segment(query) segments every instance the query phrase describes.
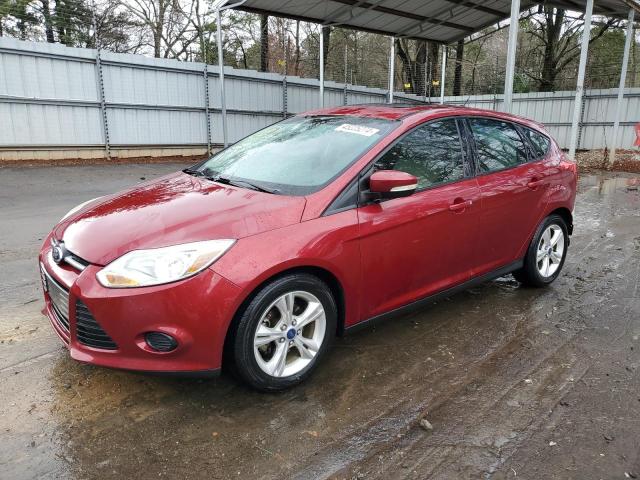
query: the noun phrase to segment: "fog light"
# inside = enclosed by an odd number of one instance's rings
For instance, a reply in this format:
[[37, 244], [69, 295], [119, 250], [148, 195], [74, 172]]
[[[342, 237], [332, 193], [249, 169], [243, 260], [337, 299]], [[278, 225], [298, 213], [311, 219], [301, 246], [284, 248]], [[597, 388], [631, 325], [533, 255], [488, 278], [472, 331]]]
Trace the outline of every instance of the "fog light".
[[178, 344], [176, 340], [171, 336], [165, 333], [159, 332], [150, 332], [145, 334], [145, 340], [148, 346], [152, 349], [159, 352], [169, 352], [177, 348]]

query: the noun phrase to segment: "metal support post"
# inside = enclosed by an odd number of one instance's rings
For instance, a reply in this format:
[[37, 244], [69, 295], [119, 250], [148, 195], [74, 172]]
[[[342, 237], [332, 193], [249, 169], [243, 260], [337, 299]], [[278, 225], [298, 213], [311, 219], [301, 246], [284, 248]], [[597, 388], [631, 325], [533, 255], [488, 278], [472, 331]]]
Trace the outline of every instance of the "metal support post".
[[576, 151], [578, 137], [578, 129], [582, 106], [582, 100], [584, 88], [584, 82], [590, 36], [592, 12], [593, 10], [593, 0], [587, 0], [584, 19], [584, 30], [582, 35], [579, 66], [574, 106], [574, 110], [570, 135], [570, 140], [569, 157], [574, 160]]
[[389, 85], [388, 102], [393, 104], [394, 98], [394, 87], [395, 65], [395, 38], [390, 36], [390, 42], [389, 65]]
[[446, 63], [447, 59], [447, 46], [443, 45], [442, 63], [441, 67], [441, 71], [440, 94], [440, 104], [444, 104], [445, 88]]
[[207, 154], [210, 155], [212, 154], [211, 127], [210, 110], [209, 82], [208, 81], [208, 65], [205, 63], [203, 71], [204, 87], [204, 97], [205, 105], [206, 125], [207, 149]]
[[287, 86], [287, 80], [286, 76], [284, 77], [283, 78], [283, 86], [282, 84], [283, 92], [283, 106], [282, 111], [283, 119], [286, 119], [288, 115], [287, 92], [288, 87]]
[[103, 135], [104, 136], [105, 152], [108, 159], [111, 159], [110, 148], [110, 143], [108, 122], [107, 109], [105, 98], [104, 82], [103, 71], [101, 61], [101, 51], [99, 47], [96, 51], [96, 67], [98, 86], [98, 91], [101, 111]]
[[221, 112], [223, 136], [223, 144], [225, 149], [228, 145], [228, 135], [227, 128], [226, 107], [225, 90], [224, 81], [224, 64], [222, 40], [222, 33], [221, 10], [219, 7], [216, 11], [216, 32], [218, 55], [219, 78], [220, 92]]
[[618, 91], [616, 108], [614, 113], [615, 117], [611, 141], [611, 147], [609, 153], [609, 164], [612, 166], [615, 160], [616, 149], [618, 145], [619, 126], [623, 108], [624, 91], [630, 53], [631, 42], [633, 35], [634, 9], [629, 9], [628, 21], [620, 78]]
[[511, 13], [509, 29], [506, 68], [504, 92], [504, 103], [503, 107], [504, 111], [510, 113], [512, 110], [513, 86], [514, 80], [515, 60], [517, 45], [517, 41], [519, 22], [520, 0], [512, 0], [511, 5]]
[[320, 29], [319, 50], [319, 107], [322, 108], [324, 107], [324, 28], [325, 28], [322, 24]]

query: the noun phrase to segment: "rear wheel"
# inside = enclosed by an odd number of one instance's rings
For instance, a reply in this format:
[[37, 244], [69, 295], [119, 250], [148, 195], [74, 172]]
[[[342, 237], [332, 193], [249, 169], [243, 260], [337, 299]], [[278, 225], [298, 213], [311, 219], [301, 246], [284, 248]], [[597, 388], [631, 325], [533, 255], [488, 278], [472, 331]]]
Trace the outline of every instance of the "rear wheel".
[[540, 224], [535, 233], [526, 254], [523, 267], [514, 273], [514, 277], [520, 282], [526, 285], [540, 287], [548, 285], [557, 278], [564, 264], [569, 242], [568, 231], [565, 221], [561, 216], [554, 214], [548, 217]]
[[236, 372], [241, 378], [255, 388], [265, 391], [274, 391], [286, 389], [304, 381], [311, 373], [326, 352], [335, 334], [337, 317], [337, 310], [334, 299], [328, 286], [316, 277], [306, 274], [292, 274], [275, 280], [263, 287], [253, 298], [240, 317], [233, 343], [233, 360]]

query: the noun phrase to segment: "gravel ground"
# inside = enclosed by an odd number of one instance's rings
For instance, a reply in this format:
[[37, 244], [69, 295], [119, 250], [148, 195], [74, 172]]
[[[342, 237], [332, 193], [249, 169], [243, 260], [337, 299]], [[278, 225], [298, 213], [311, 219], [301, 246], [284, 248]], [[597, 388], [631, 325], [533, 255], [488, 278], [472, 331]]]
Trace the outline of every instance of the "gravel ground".
[[640, 477], [640, 196], [636, 175], [598, 172], [581, 176], [575, 216], [576, 227], [563, 273], [550, 289], [523, 289], [509, 276], [459, 294], [421, 311], [337, 341], [330, 356], [307, 384], [280, 395], [254, 393], [226, 376], [210, 381], [168, 379], [87, 366], [71, 360], [43, 316], [36, 257], [42, 237], [67, 210], [82, 201], [178, 169], [182, 164], [13, 168], [0, 170], [0, 266], [0, 479], [51, 478], [217, 478], [541, 479], [619, 479]]

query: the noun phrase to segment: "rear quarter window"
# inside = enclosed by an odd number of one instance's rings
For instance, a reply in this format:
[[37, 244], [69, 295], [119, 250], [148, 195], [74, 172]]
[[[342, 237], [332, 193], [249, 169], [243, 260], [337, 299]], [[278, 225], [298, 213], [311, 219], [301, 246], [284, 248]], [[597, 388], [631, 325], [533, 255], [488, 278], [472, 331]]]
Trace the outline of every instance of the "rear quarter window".
[[550, 147], [550, 140], [545, 136], [533, 130], [527, 128], [523, 128], [524, 135], [531, 147], [533, 153], [534, 159], [538, 160], [544, 158], [548, 152]]

